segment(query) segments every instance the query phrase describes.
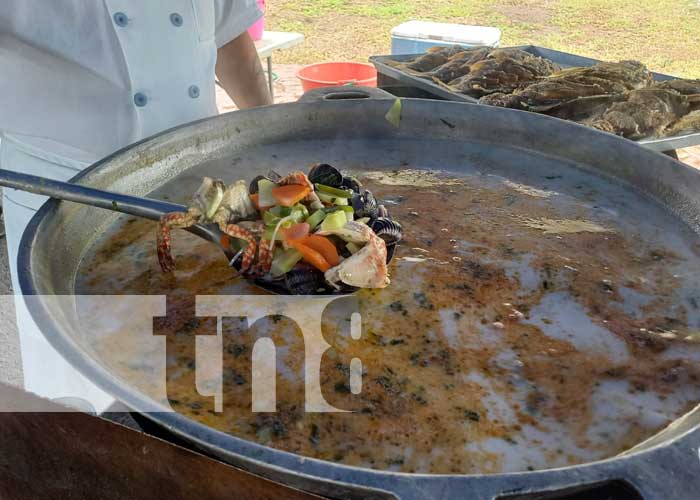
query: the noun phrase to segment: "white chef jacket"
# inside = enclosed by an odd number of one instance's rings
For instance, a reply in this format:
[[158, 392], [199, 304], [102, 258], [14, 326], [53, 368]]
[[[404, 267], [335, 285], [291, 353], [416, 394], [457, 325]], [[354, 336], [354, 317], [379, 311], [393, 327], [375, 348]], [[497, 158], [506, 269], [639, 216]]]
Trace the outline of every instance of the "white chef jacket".
[[[216, 114], [214, 79], [217, 49], [237, 37], [261, 16], [254, 0], [0, 0], [0, 167], [65, 180], [99, 159], [120, 148], [171, 127]], [[55, 398], [79, 397], [87, 400], [100, 412], [114, 401], [72, 369], [48, 344], [32, 321], [23, 303], [16, 301], [25, 388], [46, 397]], [[24, 228], [45, 197], [4, 189], [3, 205], [13, 286], [18, 291], [16, 264], [17, 248]]]
[[214, 79], [216, 50], [239, 35], [261, 16], [254, 0], [1, 0], [0, 5], [0, 130], [6, 134], [48, 139], [73, 147], [99, 158], [126, 145], [176, 125], [216, 114]]

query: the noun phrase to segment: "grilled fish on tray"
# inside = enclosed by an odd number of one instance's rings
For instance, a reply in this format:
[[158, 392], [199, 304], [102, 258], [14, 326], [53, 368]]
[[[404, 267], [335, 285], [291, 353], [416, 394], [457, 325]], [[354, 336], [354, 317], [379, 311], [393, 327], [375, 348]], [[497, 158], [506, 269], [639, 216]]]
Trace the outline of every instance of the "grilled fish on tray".
[[606, 95], [605, 89], [597, 83], [581, 83], [559, 78], [548, 78], [529, 85], [523, 89], [510, 93], [496, 93], [482, 97], [480, 103], [538, 112], [545, 112], [562, 104], [581, 97]]
[[632, 139], [641, 139], [647, 137], [655, 137], [663, 135], [667, 128], [688, 112], [688, 102], [685, 96], [669, 90], [645, 88], [631, 91], [623, 94], [624, 100], [614, 103], [597, 119], [589, 124], [595, 128]]
[[455, 80], [449, 82], [446, 86], [452, 90], [480, 96], [495, 93], [508, 93], [524, 87], [538, 78], [550, 74], [555, 67], [554, 65], [542, 64], [545, 60], [529, 55], [529, 58], [521, 58], [506, 54], [496, 57], [488, 57], [471, 65], [467, 74]]
[[540, 77], [548, 75], [560, 68], [552, 62], [518, 49], [502, 49], [477, 48], [448, 51], [442, 50], [429, 52], [404, 65], [410, 73], [430, 79], [454, 91], [466, 93], [477, 97], [489, 94], [503, 92], [508, 93], [525, 86]]
[[648, 69], [638, 61], [601, 62], [589, 67], [560, 68], [553, 62], [516, 48], [493, 49], [483, 48], [435, 47], [427, 53], [407, 62], [394, 64], [410, 73], [431, 80], [452, 91], [479, 98], [479, 103], [541, 113], [581, 123], [611, 133], [635, 140], [654, 137], [667, 137], [700, 132], [700, 80], [677, 79], [655, 83]]

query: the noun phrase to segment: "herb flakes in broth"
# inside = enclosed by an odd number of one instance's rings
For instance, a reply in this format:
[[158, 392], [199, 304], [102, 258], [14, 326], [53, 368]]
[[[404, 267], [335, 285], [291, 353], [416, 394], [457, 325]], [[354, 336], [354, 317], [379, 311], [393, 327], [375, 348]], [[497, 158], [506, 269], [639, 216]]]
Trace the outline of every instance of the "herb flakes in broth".
[[571, 234], [584, 232], [595, 233], [599, 233], [612, 232], [612, 230], [590, 221], [580, 220], [558, 220], [546, 218], [538, 219], [520, 219], [520, 222], [524, 225], [531, 228], [542, 230], [543, 234]]

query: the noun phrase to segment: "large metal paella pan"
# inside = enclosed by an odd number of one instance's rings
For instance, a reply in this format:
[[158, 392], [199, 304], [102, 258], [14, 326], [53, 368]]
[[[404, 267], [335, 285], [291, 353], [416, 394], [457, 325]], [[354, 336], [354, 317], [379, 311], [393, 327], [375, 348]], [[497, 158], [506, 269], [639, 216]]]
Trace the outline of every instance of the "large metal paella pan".
[[[227, 433], [196, 416], [198, 408], [165, 412], [122, 371], [120, 354], [134, 356], [126, 345], [81, 328], [79, 293], [128, 293], [125, 284], [148, 274], [142, 294], [168, 293], [165, 281], [151, 269], [150, 241], [128, 236], [122, 219], [113, 213], [56, 201], [47, 202], [33, 220], [23, 240], [19, 260], [21, 286], [34, 317], [53, 346], [93, 382], [193, 446], [246, 470], [302, 489], [335, 498], [546, 498], [528, 493], [588, 491], [590, 495], [619, 494], [619, 498], [693, 498], [700, 487], [700, 417], [693, 360], [697, 358], [700, 209], [700, 173], [668, 158], [607, 134], [543, 116], [471, 104], [404, 99], [398, 127], [384, 118], [395, 100], [378, 90], [332, 90], [307, 95], [301, 102], [224, 115], [171, 130], [109, 156], [74, 179], [77, 183], [140, 195], [164, 196], [183, 203], [203, 174], [247, 179], [272, 167], [282, 172], [317, 162], [328, 162], [381, 186], [379, 191], [405, 225], [406, 243], [397, 251], [389, 294], [357, 295], [366, 302], [368, 323], [385, 317], [402, 328], [367, 331], [366, 393], [375, 399], [361, 400], [355, 417], [336, 427], [337, 439], [319, 423], [297, 448], [283, 440], [308, 424], [302, 414], [294, 425], [256, 421], [257, 434]], [[382, 455], [383, 463], [372, 463], [344, 448], [344, 453], [320, 453], [321, 439], [362, 442], [362, 418], [372, 418], [385, 440], [407, 443], [399, 460]], [[625, 427], [631, 451], [600, 447], [618, 440], [619, 400], [642, 402], [632, 419], [657, 403], [653, 421]], [[591, 393], [607, 412], [600, 412], [570, 395]], [[584, 413], [586, 440], [577, 440], [572, 425]], [[565, 453], [533, 455], [530, 451], [559, 445]], [[104, 246], [106, 234], [121, 234], [120, 246]], [[115, 271], [103, 281], [93, 279], [97, 268]], [[193, 270], [207, 257], [182, 261]], [[556, 429], [553, 446], [541, 430]], [[427, 421], [444, 436], [417, 426]], [[364, 440], [367, 448], [384, 446], [381, 441]], [[444, 417], [448, 411], [459, 411], [460, 421]], [[417, 441], [414, 435], [433, 436], [433, 442]], [[349, 393], [332, 378], [337, 393]], [[495, 428], [494, 441], [481, 439]], [[566, 394], [555, 387], [555, 382], [569, 387]], [[505, 390], [511, 399], [494, 401]], [[460, 403], [473, 396], [473, 408]], [[459, 452], [450, 446], [461, 439]]]

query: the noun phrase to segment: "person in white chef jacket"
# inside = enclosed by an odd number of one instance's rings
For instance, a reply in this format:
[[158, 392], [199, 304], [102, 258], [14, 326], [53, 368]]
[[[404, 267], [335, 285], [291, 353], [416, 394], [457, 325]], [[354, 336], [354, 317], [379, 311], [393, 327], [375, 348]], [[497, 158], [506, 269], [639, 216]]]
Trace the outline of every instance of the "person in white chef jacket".
[[[122, 147], [171, 127], [216, 114], [215, 76], [240, 108], [269, 104], [271, 100], [260, 61], [246, 29], [261, 16], [254, 0], [1, 0], [0, 13], [0, 167], [66, 181], [97, 160]], [[45, 340], [28, 313], [20, 296], [16, 302], [25, 389], [51, 399], [78, 398], [89, 403], [99, 413], [112, 406], [115, 401], [72, 368]], [[46, 198], [13, 190], [3, 190], [3, 206], [13, 288], [19, 294], [16, 267], [17, 250], [24, 228]]]

